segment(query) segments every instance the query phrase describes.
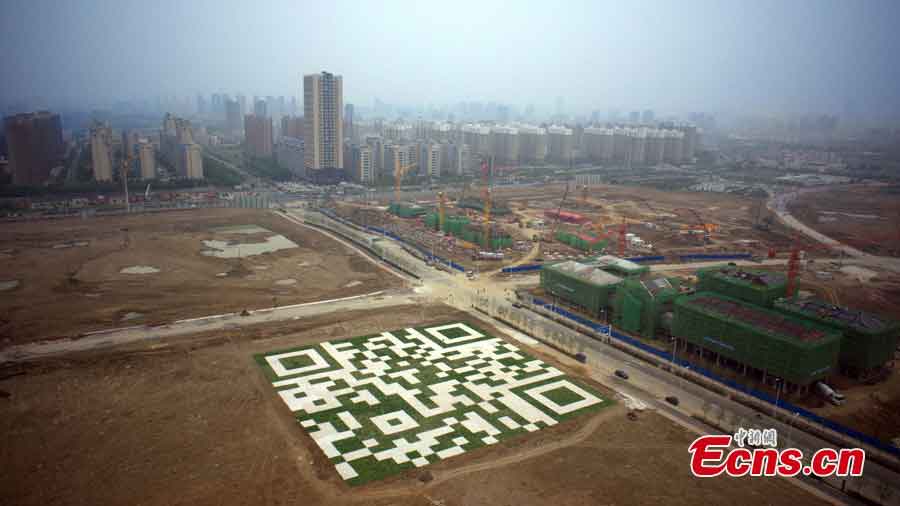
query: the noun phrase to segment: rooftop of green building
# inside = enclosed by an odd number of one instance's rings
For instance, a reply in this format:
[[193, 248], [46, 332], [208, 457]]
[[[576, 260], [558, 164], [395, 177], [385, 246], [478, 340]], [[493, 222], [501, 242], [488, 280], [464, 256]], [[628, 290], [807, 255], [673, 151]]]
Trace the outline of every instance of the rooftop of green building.
[[692, 306], [706, 313], [745, 324], [753, 327], [769, 335], [793, 341], [808, 343], [815, 343], [837, 334], [823, 327], [782, 314], [772, 310], [748, 304], [742, 301], [710, 292], [700, 292], [693, 295], [680, 298], [676, 300], [676, 305]]
[[592, 284], [603, 286], [617, 284], [623, 280], [616, 276], [597, 268], [593, 265], [576, 262], [571, 260], [547, 266], [549, 269], [558, 271], [583, 280]]
[[841, 327], [855, 330], [865, 333], [875, 333], [893, 329], [900, 331], [900, 322], [885, 319], [879, 316], [859, 310], [833, 305], [818, 299], [782, 299], [775, 302], [775, 307], [803, 314], [809, 317]]
[[712, 267], [698, 271], [698, 276], [712, 276], [725, 281], [744, 285], [760, 289], [766, 289], [786, 284], [786, 276], [780, 273], [765, 271], [744, 269], [734, 266], [725, 266], [723, 267]]
[[649, 268], [631, 261], [610, 255], [603, 255], [591, 260], [591, 264], [600, 269], [613, 269], [628, 273], [640, 273], [648, 271]]

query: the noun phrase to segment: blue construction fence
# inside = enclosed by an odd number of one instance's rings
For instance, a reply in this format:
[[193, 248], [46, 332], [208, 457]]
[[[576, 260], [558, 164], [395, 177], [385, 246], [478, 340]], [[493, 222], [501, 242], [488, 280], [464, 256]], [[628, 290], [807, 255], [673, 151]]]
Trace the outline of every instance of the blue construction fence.
[[655, 256], [644, 256], [632, 257], [626, 258], [626, 260], [637, 263], [643, 263], [660, 261], [664, 261], [666, 257], [659, 255]]
[[630, 345], [668, 361], [690, 369], [708, 378], [734, 389], [797, 414], [802, 417], [836, 432], [852, 438], [895, 456], [900, 456], [900, 448], [885, 443], [874, 437], [847, 427], [804, 409], [780, 398], [776, 398], [765, 392], [747, 387], [730, 379], [719, 376], [707, 369], [693, 364], [685, 359], [675, 357], [670, 353], [650, 346], [632, 337], [619, 333], [607, 325], [594, 322], [576, 314], [572, 313], [557, 305], [548, 303], [538, 298], [532, 298], [535, 304], [556, 313], [602, 334], [606, 334]]
[[515, 273], [526, 272], [537, 271], [542, 269], [542, 264], [530, 264], [528, 265], [523, 265], [511, 267], [505, 267], [501, 269], [501, 273]]
[[680, 260], [684, 262], [697, 261], [733, 260], [739, 260], [750, 259], [752, 255], [749, 253], [738, 253], [736, 254], [688, 254], [679, 256]]

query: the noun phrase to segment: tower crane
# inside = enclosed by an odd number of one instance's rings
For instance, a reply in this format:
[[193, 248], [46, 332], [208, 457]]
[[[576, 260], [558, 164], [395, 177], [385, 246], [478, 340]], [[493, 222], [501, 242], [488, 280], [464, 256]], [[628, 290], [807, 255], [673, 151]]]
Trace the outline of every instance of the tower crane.
[[[565, 190], [562, 198], [558, 207], [553, 228], [551, 231], [550, 241], [555, 238], [560, 222], [560, 214], [565, 202], [569, 192], [569, 184], [567, 180]], [[540, 240], [538, 246], [538, 256], [541, 256], [542, 252], [542, 247], [543, 239]]]

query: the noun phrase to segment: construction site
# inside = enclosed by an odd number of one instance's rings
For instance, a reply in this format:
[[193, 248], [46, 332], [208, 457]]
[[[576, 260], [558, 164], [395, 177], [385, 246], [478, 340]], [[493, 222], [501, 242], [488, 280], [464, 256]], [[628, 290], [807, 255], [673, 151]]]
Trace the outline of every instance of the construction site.
[[[706, 193], [664, 192], [645, 188], [571, 183], [540, 185], [494, 185], [485, 162], [481, 180], [473, 184], [427, 192], [404, 193], [398, 180], [393, 194], [382, 193], [378, 200], [359, 200], [328, 203], [337, 214], [360, 225], [382, 228], [424, 249], [463, 265], [468, 269], [482, 271], [545, 261], [580, 259], [605, 253], [628, 257], [662, 256], [679, 262], [684, 255], [737, 254], [762, 258], [787, 258], [794, 244], [792, 233], [776, 221], [761, 198]], [[827, 256], [828, 252], [810, 252], [810, 257]]]

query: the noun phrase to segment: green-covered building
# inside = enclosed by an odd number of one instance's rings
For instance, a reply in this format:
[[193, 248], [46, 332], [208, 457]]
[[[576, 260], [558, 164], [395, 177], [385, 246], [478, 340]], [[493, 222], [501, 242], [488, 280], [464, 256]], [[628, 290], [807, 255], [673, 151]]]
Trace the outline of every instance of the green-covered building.
[[591, 260], [591, 263], [602, 270], [621, 277], [631, 277], [642, 276], [646, 274], [650, 271], [649, 267], [645, 265], [641, 265], [612, 255], [603, 255]]
[[730, 265], [728, 266], [702, 269], [697, 272], [698, 280], [697, 291], [710, 291], [722, 294], [763, 307], [772, 307], [775, 300], [786, 297], [787, 279], [784, 274], [766, 271], [744, 269]]
[[424, 215], [427, 213], [426, 209], [420, 206], [413, 204], [397, 203], [395, 202], [390, 204], [388, 210], [390, 213], [403, 218], [412, 218]]
[[837, 330], [810, 320], [787, 315], [782, 312], [748, 304], [740, 299], [710, 292], [700, 292], [691, 295], [675, 298], [672, 331], [673, 336], [737, 362], [781, 378], [795, 385], [806, 386], [823, 379], [836, 372], [841, 345], [841, 334]]
[[811, 320], [833, 329], [842, 333], [839, 363], [842, 370], [852, 376], [864, 376], [893, 360], [900, 333], [900, 324], [863, 311], [835, 306], [820, 300], [809, 299], [803, 300], [785, 299], [774, 302], [775, 309], [783, 313]]
[[599, 315], [610, 304], [612, 295], [618, 285], [622, 282], [621, 278], [597, 268], [593, 265], [570, 261], [567, 261], [545, 266], [541, 271], [541, 286], [546, 293], [577, 307], [587, 313], [595, 316]]
[[627, 332], [649, 338], [655, 337], [659, 331], [670, 328], [674, 300], [679, 294], [679, 281], [675, 278], [669, 278], [658, 276], [644, 279], [630, 278], [623, 281], [616, 291], [612, 304], [614, 311], [613, 324]]

